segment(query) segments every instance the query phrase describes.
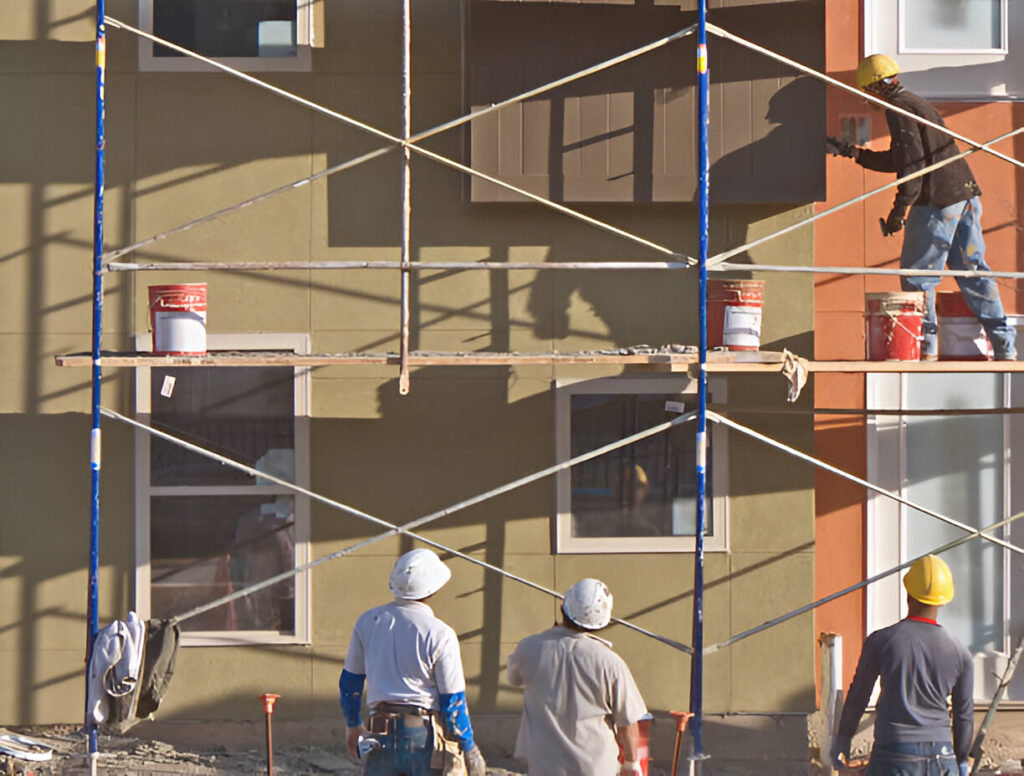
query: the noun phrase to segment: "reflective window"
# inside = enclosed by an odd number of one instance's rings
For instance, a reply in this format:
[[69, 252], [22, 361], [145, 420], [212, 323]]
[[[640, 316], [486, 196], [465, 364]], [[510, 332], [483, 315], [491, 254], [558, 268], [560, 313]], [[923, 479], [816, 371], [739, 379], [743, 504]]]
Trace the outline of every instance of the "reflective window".
[[1002, 0], [902, 0], [902, 48], [907, 51], [966, 50], [1000, 49], [1002, 45], [1005, 6]]

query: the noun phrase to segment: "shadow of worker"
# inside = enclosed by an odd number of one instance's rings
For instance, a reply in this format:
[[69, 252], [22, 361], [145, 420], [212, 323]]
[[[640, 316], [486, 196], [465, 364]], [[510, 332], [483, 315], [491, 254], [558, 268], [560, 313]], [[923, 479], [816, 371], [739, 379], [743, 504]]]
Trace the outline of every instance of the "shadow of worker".
[[724, 204], [794, 204], [825, 200], [825, 85], [810, 76], [803, 76], [785, 83], [769, 98], [764, 118], [772, 128], [762, 137], [721, 156], [710, 167], [710, 202]]

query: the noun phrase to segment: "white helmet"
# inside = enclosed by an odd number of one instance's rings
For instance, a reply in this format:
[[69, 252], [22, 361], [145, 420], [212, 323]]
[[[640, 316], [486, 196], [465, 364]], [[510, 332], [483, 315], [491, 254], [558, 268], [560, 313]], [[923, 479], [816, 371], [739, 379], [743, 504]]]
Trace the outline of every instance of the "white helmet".
[[598, 630], [607, 626], [610, 621], [613, 603], [613, 597], [606, 585], [598, 579], [584, 578], [568, 589], [565, 594], [562, 607], [564, 614], [574, 623], [585, 630]]
[[410, 600], [419, 600], [434, 594], [446, 584], [451, 577], [451, 569], [441, 561], [437, 554], [428, 549], [417, 549], [406, 553], [397, 560], [390, 575], [389, 588], [397, 599]]

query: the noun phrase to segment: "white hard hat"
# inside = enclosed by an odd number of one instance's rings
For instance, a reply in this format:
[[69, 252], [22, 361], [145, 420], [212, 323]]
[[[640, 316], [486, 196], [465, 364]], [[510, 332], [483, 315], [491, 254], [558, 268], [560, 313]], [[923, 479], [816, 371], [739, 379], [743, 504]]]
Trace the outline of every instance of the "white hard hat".
[[563, 601], [563, 613], [574, 623], [585, 630], [598, 630], [607, 626], [610, 621], [613, 603], [613, 597], [606, 585], [598, 579], [584, 578], [575, 584], [566, 591]]
[[419, 600], [434, 594], [446, 584], [451, 577], [451, 569], [441, 561], [437, 554], [428, 549], [417, 549], [406, 553], [397, 560], [390, 575], [389, 588], [396, 598], [407, 600]]

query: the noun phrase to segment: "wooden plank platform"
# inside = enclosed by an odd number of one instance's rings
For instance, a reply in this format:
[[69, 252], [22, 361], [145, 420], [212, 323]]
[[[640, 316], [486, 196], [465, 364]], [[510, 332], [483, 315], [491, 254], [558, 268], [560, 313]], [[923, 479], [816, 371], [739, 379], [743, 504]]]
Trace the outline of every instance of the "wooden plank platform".
[[[674, 352], [658, 349], [624, 348], [618, 351], [586, 351], [562, 353], [474, 352], [412, 352], [408, 358], [409, 367], [435, 366], [585, 365], [622, 365], [649, 372], [693, 372], [699, 359], [695, 352]], [[146, 352], [105, 352], [100, 357], [100, 367], [142, 367], [281, 366], [400, 365], [400, 356], [395, 353], [298, 354], [279, 351], [211, 351], [204, 355], [156, 355]], [[814, 373], [923, 372], [1024, 372], [1024, 361], [805, 361], [808, 371]], [[705, 368], [708, 373], [779, 373], [786, 358], [783, 353], [768, 351], [710, 351]], [[55, 364], [61, 367], [89, 367], [93, 362], [88, 352], [54, 356]]]

